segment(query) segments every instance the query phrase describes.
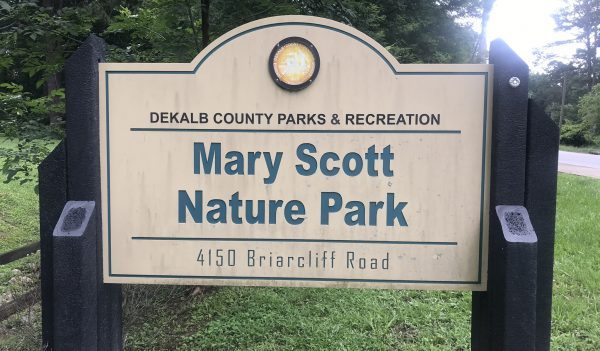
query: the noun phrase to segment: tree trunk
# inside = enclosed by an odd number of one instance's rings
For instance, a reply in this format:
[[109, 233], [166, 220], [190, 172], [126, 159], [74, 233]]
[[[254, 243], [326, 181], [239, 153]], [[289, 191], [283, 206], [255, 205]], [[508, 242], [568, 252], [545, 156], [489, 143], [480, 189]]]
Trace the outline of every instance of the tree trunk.
[[209, 16], [210, 0], [201, 0], [201, 10], [202, 32], [202, 47], [204, 48], [208, 46], [210, 42], [209, 31]]
[[[44, 88], [44, 92], [46, 96], [49, 96], [53, 91], [62, 88], [62, 78], [60, 73], [55, 73], [48, 76]], [[53, 62], [53, 58], [57, 55], [62, 55], [60, 46], [53, 40], [48, 40], [46, 43], [46, 62], [50, 64]], [[51, 8], [55, 15], [63, 6], [63, 0], [42, 0], [41, 5], [46, 8]], [[49, 113], [49, 124], [55, 124], [59, 121], [60, 115], [56, 113]], [[55, 98], [55, 103], [57, 103], [58, 98]]]
[[196, 51], [200, 51], [200, 46], [198, 40], [198, 35], [197, 30], [195, 25], [195, 21], [193, 15], [191, 3], [187, 0], [186, 3], [189, 21], [190, 21], [190, 26], [192, 30], [194, 38], [195, 47]]
[[489, 19], [490, 14], [494, 4], [495, 0], [483, 0], [482, 5], [481, 30], [472, 52], [471, 63], [483, 63], [487, 62], [488, 55], [487, 42], [487, 26]]

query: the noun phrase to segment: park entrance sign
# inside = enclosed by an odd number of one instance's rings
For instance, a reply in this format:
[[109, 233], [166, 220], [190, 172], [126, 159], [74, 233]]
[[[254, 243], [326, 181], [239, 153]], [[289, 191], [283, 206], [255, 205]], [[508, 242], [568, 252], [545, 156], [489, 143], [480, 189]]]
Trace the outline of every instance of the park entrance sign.
[[489, 65], [400, 65], [383, 47], [353, 28], [331, 21], [312, 17], [288, 16], [256, 21], [229, 32], [206, 48], [189, 64], [100, 63], [100, 136], [104, 281], [111, 283], [142, 283], [295, 286], [486, 290], [487, 275], [492, 71]]
[[39, 166], [42, 339], [47, 350], [122, 350], [122, 316], [121, 283], [353, 287], [472, 290], [471, 350], [546, 351], [550, 349], [553, 256], [559, 127], [528, 96], [529, 67], [499, 38], [490, 44], [490, 65], [407, 65], [398, 63], [384, 48], [360, 32], [335, 22], [311, 17], [294, 16], [265, 19], [235, 29], [206, 48], [189, 64], [105, 64], [106, 42], [92, 34], [65, 63], [66, 136]]

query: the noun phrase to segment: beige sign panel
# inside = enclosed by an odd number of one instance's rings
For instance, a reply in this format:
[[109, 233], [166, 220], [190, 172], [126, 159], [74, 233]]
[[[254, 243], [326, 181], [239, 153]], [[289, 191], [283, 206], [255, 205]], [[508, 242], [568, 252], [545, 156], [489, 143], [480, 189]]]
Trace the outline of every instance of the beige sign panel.
[[191, 63], [177, 64], [100, 63], [100, 107], [104, 281], [111, 283], [137, 283], [388, 288], [392, 289], [486, 290], [492, 68], [488, 65], [419, 65], [398, 63], [384, 48], [359, 31], [336, 22], [313, 17], [285, 16], [256, 21], [231, 31], [202, 51]]

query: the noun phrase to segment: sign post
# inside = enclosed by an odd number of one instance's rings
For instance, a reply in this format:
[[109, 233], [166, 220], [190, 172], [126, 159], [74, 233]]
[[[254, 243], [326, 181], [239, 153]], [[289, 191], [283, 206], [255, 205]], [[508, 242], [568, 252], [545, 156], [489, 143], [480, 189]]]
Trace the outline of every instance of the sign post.
[[[512, 52], [500, 41], [491, 46], [491, 65], [428, 65], [400, 64], [383, 47], [359, 31], [336, 22], [315, 17], [287, 16], [258, 20], [233, 30], [212, 43], [189, 64], [102, 63], [80, 70], [85, 77], [94, 73], [100, 90], [91, 90], [89, 105], [98, 107], [89, 120], [67, 125], [67, 152], [59, 151], [48, 164], [46, 174], [60, 174], [66, 168], [67, 199], [95, 201], [98, 240], [96, 270], [106, 284], [98, 283], [98, 348], [120, 349], [120, 310], [109, 313], [120, 295], [119, 284], [175, 284], [473, 290], [473, 350], [527, 349], [537, 341], [539, 351], [547, 344], [549, 313], [555, 195], [546, 196], [530, 182], [529, 174], [544, 177], [547, 185], [556, 187], [556, 174], [551, 174], [553, 141], [542, 151], [543, 136], [527, 127], [536, 124], [552, 138], [554, 131], [543, 115], [527, 113], [527, 66], [513, 64]], [[62, 197], [47, 190], [45, 203], [61, 201]], [[528, 332], [510, 326], [517, 317]], [[527, 280], [537, 281], [533, 289], [520, 289]], [[97, 162], [81, 167], [85, 154]], [[524, 302], [532, 313], [513, 308]], [[71, 70], [70, 82], [77, 80], [79, 70]], [[69, 168], [52, 167], [64, 159]], [[508, 270], [520, 276], [515, 280], [505, 275]], [[498, 205], [527, 206], [506, 208], [499, 213]], [[48, 219], [59, 215], [41, 209]], [[79, 125], [92, 125], [79, 135]], [[540, 222], [542, 237], [533, 232]], [[84, 106], [71, 98], [69, 106]], [[52, 280], [63, 271], [46, 275]], [[538, 158], [545, 158], [543, 167], [536, 163]], [[49, 257], [41, 268], [53, 264]], [[519, 274], [520, 264], [528, 266]]]
[[[532, 350], [531, 346], [535, 344], [535, 350], [550, 350], [550, 338], [552, 277], [558, 150], [558, 127], [528, 97], [528, 83], [529, 73], [527, 65], [502, 40], [494, 40], [490, 48], [490, 63], [494, 65], [494, 86], [491, 182], [490, 207], [490, 240], [488, 288], [486, 292], [474, 292], [472, 311], [472, 350], [509, 350], [513, 349]], [[537, 252], [534, 256], [528, 255], [527, 264], [522, 267], [507, 262], [509, 256], [508, 245], [515, 250], [525, 250], [520, 246], [531, 246], [533, 243], [510, 243], [505, 236], [505, 229], [501, 226], [502, 217], [495, 215], [496, 207], [504, 205], [526, 206], [535, 229]], [[526, 297], [533, 288], [537, 299], [527, 306], [521, 305], [522, 309], [531, 308], [533, 303], [536, 307], [526, 320], [512, 320], [507, 310], [520, 301], [507, 298], [507, 284], [512, 281], [518, 282], [512, 286], [528, 287], [519, 291]], [[530, 274], [532, 266], [536, 266], [535, 275]]]
[[[77, 242], [80, 238], [53, 235], [62, 231], [59, 220], [64, 206], [70, 201], [91, 201], [95, 202], [93, 216], [99, 216], [100, 197], [99, 146], [98, 120], [99, 116], [98, 63], [104, 60], [106, 48], [104, 41], [92, 34], [67, 61], [65, 67], [66, 89], [66, 137], [48, 157], [39, 166], [40, 210], [41, 278], [42, 294], [42, 343], [45, 350], [54, 350], [55, 345], [56, 329], [66, 327], [65, 319], [76, 320], [76, 317], [57, 313], [63, 301], [58, 295], [63, 292], [54, 292], [58, 282], [78, 281], [82, 279], [80, 272], [95, 272], [95, 288], [89, 290], [78, 299], [81, 306], [71, 306], [73, 311], [90, 309], [90, 306], [96, 306], [97, 345], [99, 350], [120, 350], [122, 345], [121, 285], [117, 284], [104, 284], [102, 277], [102, 233], [100, 216], [86, 223], [93, 228], [81, 228], [87, 232], [85, 242], [92, 234], [95, 245], [91, 257], [86, 250], [85, 260], [86, 270], [77, 268], [80, 263], [74, 253], [64, 249], [70, 247], [83, 247]], [[61, 332], [60, 336], [71, 335], [74, 339], [78, 335], [88, 334], [86, 330], [70, 331]], [[64, 256], [65, 260], [61, 261], [61, 269], [55, 269], [53, 257], [57, 255]], [[58, 347], [78, 341], [61, 339]], [[68, 287], [65, 283], [57, 286]], [[79, 323], [78, 328], [85, 327]]]

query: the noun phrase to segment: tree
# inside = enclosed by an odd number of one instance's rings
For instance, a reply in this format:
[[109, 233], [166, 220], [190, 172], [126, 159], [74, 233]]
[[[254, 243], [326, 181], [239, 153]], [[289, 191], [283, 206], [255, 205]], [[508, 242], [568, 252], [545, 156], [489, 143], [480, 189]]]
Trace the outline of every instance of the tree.
[[210, 36], [209, 31], [210, 27], [209, 23], [210, 4], [210, 0], [201, 0], [201, 10], [202, 32], [202, 47], [205, 48], [210, 42]]
[[479, 16], [480, 6], [479, 1], [465, 0], [448, 0], [442, 1], [378, 0], [373, 2], [381, 8], [380, 14], [383, 18], [380, 25], [381, 39], [376, 36], [371, 35], [379, 41], [402, 63], [460, 63], [469, 62], [477, 34], [466, 24], [460, 24], [459, 20], [465, 18]]
[[589, 93], [581, 97], [578, 105], [579, 113], [584, 123], [588, 125], [591, 136], [596, 136], [600, 135], [600, 84], [596, 84]]
[[561, 106], [563, 85], [566, 80], [566, 95], [564, 113], [565, 120], [577, 123], [580, 119], [578, 115], [576, 106], [580, 96], [586, 92], [585, 83], [575, 67], [572, 63], [568, 64], [558, 61], [552, 61], [548, 66], [547, 71], [542, 74], [532, 74], [530, 77], [530, 85], [531, 97], [542, 106], [544, 106], [546, 112], [558, 123], [559, 112]]
[[576, 42], [584, 44], [584, 48], [577, 50], [574, 60], [583, 77], [585, 77], [585, 81], [587, 92], [598, 82], [598, 76], [600, 68], [597, 56], [597, 49], [600, 44], [600, 2], [597, 0], [572, 0], [565, 3], [565, 5], [554, 18], [557, 25], [556, 29], [565, 32], [572, 32], [574, 36], [569, 40], [557, 42], [556, 45]]
[[18, 150], [0, 150], [1, 156], [6, 160], [2, 171], [6, 177], [13, 180], [33, 177], [35, 165], [49, 149], [40, 147], [36, 140], [60, 137], [64, 112], [64, 96], [62, 71], [65, 61], [90, 33], [95, 33], [107, 42], [109, 49], [108, 62], [189, 62], [215, 38], [242, 24], [265, 17], [281, 15], [312, 15], [332, 19], [354, 27], [372, 37], [385, 47], [402, 63], [456, 63], [469, 61], [477, 35], [467, 24], [460, 24], [462, 19], [481, 15], [481, 0], [205, 0], [0, 0], [0, 123], [0, 136], [18, 139]]
[[490, 14], [494, 4], [496, 0], [482, 0], [481, 30], [474, 47], [471, 58], [470, 62], [475, 63], [483, 63], [487, 62], [488, 57], [487, 40], [487, 26], [489, 19]]
[[[567, 64], [545, 57], [546, 60], [550, 60], [546, 73], [532, 76], [530, 87], [532, 97], [544, 106], [547, 112], [557, 121], [561, 104], [561, 94], [564, 84], [566, 94], [564, 113], [565, 126], [562, 141], [577, 145], [589, 141], [588, 135], [597, 133], [598, 128], [593, 121], [593, 99], [592, 89], [598, 82], [600, 78], [600, 61], [597, 55], [597, 49], [600, 44], [600, 2], [596, 0], [572, 0], [564, 2], [564, 6], [554, 17], [556, 25], [556, 30], [571, 34], [570, 39], [554, 43], [555, 46], [570, 43], [578, 43], [582, 46]], [[587, 102], [586, 108], [582, 108], [583, 101]], [[589, 128], [595, 128], [592, 132]]]
[[50, 150], [53, 140], [48, 139], [62, 135], [62, 117], [64, 113], [64, 90], [62, 86], [62, 70], [65, 60], [89, 34], [93, 26], [95, 16], [94, 7], [63, 7], [50, 2], [43, 2], [41, 7], [36, 1], [0, 0], [0, 47], [2, 51], [0, 58], [0, 75], [3, 79], [0, 83], [0, 135], [17, 141], [15, 148], [0, 149], [0, 156], [4, 160], [1, 171], [5, 176], [7, 181], [14, 180], [23, 183], [36, 181], [35, 172], [37, 165]]
[[476, 34], [469, 26], [459, 24], [458, 19], [480, 14], [480, 0], [447, 0], [443, 1], [415, 0], [378, 0], [374, 1], [356, 0], [215, 0], [187, 0], [183, 2], [176, 0], [144, 0], [131, 6], [122, 6], [103, 36], [109, 43], [114, 44], [112, 58], [118, 61], [183, 62], [191, 60], [197, 53], [200, 47], [205, 47], [209, 41], [242, 24], [268, 16], [301, 14], [329, 18], [357, 28], [377, 40], [403, 63], [421, 62], [436, 63], [469, 62]]

